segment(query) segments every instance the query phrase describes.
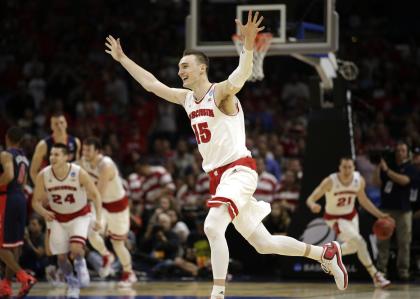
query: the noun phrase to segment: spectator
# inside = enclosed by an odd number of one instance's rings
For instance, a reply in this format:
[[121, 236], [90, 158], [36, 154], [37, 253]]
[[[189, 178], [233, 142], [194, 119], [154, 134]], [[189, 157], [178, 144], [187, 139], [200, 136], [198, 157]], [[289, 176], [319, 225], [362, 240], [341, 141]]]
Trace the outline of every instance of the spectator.
[[161, 166], [152, 166], [145, 158], [141, 158], [141, 159], [137, 161], [135, 168], [138, 175], [143, 178], [140, 189], [141, 197], [144, 202], [144, 208], [145, 218], [150, 217], [159, 199], [163, 196], [168, 195], [172, 195], [175, 190], [175, 185], [173, 182], [171, 175], [167, 172], [165, 168]]
[[278, 182], [275, 176], [267, 172], [265, 166], [266, 168], [265, 162], [263, 157], [256, 158], [256, 162], [258, 177], [258, 181], [256, 190], [254, 196], [257, 200], [261, 200], [270, 203], [274, 200], [275, 192], [278, 187]]
[[290, 170], [287, 170], [284, 175], [280, 183], [275, 195], [275, 199], [281, 202], [284, 207], [290, 212], [293, 213], [296, 209], [299, 203], [300, 188], [297, 179], [296, 173]]
[[263, 220], [264, 224], [269, 232], [274, 235], [286, 235], [287, 229], [289, 225], [290, 221], [290, 218], [286, 210], [282, 204], [282, 203], [278, 201], [275, 201], [271, 203], [271, 213]]
[[[412, 235], [412, 212], [410, 204], [410, 183], [413, 179], [415, 175], [415, 169], [409, 160], [408, 145], [403, 142], [398, 142], [395, 148], [395, 158], [391, 161], [381, 160], [376, 169], [375, 174], [376, 181], [380, 183], [381, 189], [381, 203], [380, 208], [386, 213], [390, 214], [396, 220], [396, 234], [398, 246], [397, 265], [398, 276], [402, 281], [406, 281], [410, 279], [410, 274], [409, 270], [410, 262], [410, 247]], [[389, 256], [390, 239], [386, 240], [378, 240], [378, 269], [384, 273], [387, 272]]]
[[35, 214], [30, 218], [27, 229], [24, 236], [24, 245], [22, 249], [22, 254], [20, 260], [23, 268], [32, 270], [38, 279], [45, 277], [45, 269], [48, 264], [48, 258], [46, 255], [44, 244], [45, 228], [45, 224], [42, 218], [39, 215]]

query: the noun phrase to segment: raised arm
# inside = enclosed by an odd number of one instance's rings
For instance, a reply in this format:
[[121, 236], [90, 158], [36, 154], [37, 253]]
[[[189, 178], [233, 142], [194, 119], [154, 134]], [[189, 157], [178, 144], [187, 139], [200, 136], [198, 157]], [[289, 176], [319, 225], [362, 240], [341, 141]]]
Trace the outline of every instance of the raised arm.
[[240, 20], [236, 19], [235, 22], [239, 26], [241, 38], [243, 39], [244, 47], [240, 54], [239, 65], [225, 81], [221, 82], [216, 85], [216, 102], [218, 106], [223, 101], [232, 101], [233, 105], [233, 95], [239, 92], [246, 81], [250, 76], [252, 72], [253, 62], [253, 52], [256, 35], [265, 28], [264, 26], [260, 27], [259, 26], [263, 20], [262, 16], [259, 17], [259, 11], [254, 14], [249, 10], [247, 23], [243, 25]]
[[133, 61], [123, 52], [121, 44], [119, 39], [120, 38], [116, 39], [110, 35], [106, 38], [106, 42], [105, 44], [107, 48], [105, 52], [109, 54], [124, 67], [137, 82], [145, 89], [170, 102], [178, 104], [182, 104], [184, 102], [186, 95], [188, 91], [184, 89], [171, 88], [159, 81], [153, 74], [141, 67]]
[[365, 186], [366, 184], [364, 178], [361, 178], [361, 185], [360, 189], [357, 194], [357, 197], [359, 202], [361, 206], [371, 214], [377, 218], [382, 218], [389, 217], [389, 215], [382, 212], [378, 209], [376, 207], [370, 200], [367, 196], [365, 192]]
[[31, 162], [30, 169], [30, 176], [33, 183], [35, 183], [36, 178], [39, 171], [41, 167], [42, 162], [47, 152], [47, 145], [44, 140], [41, 140], [37, 145], [34, 152]]
[[314, 213], [319, 213], [321, 210], [321, 205], [317, 204], [316, 201], [318, 201], [321, 197], [325, 195], [325, 193], [331, 190], [332, 184], [332, 180], [328, 177], [327, 176], [321, 183], [312, 193], [308, 198], [307, 197], [306, 203], [310, 210]]

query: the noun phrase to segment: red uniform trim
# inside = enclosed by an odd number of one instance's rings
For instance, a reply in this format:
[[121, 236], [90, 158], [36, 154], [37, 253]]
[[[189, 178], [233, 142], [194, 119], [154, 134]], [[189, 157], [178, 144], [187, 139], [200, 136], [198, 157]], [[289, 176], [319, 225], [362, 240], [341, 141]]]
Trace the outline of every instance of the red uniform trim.
[[324, 219], [327, 220], [332, 220], [341, 219], [352, 220], [357, 214], [357, 210], [355, 209], [354, 208], [352, 212], [348, 214], [338, 215], [333, 215], [326, 213], [324, 215]]
[[237, 207], [234, 202], [230, 199], [222, 197], [213, 197], [213, 198], [207, 201], [207, 205], [209, 208], [214, 207], [218, 207], [223, 204], [227, 205], [229, 214], [232, 220], [237, 216], [239, 212]]
[[69, 165], [70, 163], [69, 169], [67, 173], [64, 178], [61, 179], [57, 177], [57, 176], [54, 171], [53, 167], [51, 167], [51, 169], [52, 173], [56, 180], [61, 181], [61, 182], [65, 180], [68, 176], [70, 173], [72, 168], [72, 164], [70, 162]]
[[129, 200], [127, 196], [124, 196], [123, 198], [116, 201], [107, 203], [105, 202], [102, 203], [103, 208], [107, 210], [108, 212], [115, 213], [123, 211], [127, 208], [129, 204]]
[[127, 234], [123, 235], [119, 235], [110, 233], [110, 238], [113, 240], [126, 240], [127, 238]]
[[85, 245], [86, 243], [86, 238], [85, 238], [81, 236], [71, 236], [70, 239], [70, 243], [79, 243]]
[[200, 104], [205, 97], [207, 95], [214, 85], [214, 83], [212, 83], [210, 87], [201, 99], [198, 101], [197, 100], [194, 95], [193, 93], [194, 102], [197, 104]]
[[85, 242], [80, 240], [81, 239], [72, 239], [68, 242], [71, 243], [77, 243], [82, 245], [85, 246]]
[[210, 182], [209, 191], [211, 195], [215, 195], [217, 187], [219, 184], [222, 176], [225, 171], [236, 166], [245, 166], [250, 168], [254, 170], [256, 170], [256, 163], [254, 159], [250, 157], [244, 157], [232, 162], [228, 164], [215, 169], [209, 172], [208, 174], [210, 178]]
[[55, 211], [51, 209], [54, 213], [55, 215], [55, 219], [59, 222], [68, 222], [80, 216], [83, 216], [91, 212], [90, 205], [86, 205], [81, 209], [80, 210], [73, 213], [67, 214], [62, 214]]

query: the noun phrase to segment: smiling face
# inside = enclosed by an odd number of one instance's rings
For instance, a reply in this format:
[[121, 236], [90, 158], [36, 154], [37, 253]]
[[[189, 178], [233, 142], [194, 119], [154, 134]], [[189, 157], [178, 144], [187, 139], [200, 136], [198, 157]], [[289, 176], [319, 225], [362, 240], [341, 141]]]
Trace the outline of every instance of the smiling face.
[[186, 55], [182, 57], [179, 63], [179, 69], [178, 74], [181, 79], [183, 83], [183, 87], [190, 89], [194, 87], [202, 76], [206, 76], [206, 65], [203, 63], [199, 63], [196, 55]]
[[64, 152], [64, 150], [60, 148], [53, 147], [51, 150], [49, 159], [52, 166], [56, 166], [58, 167], [65, 164], [67, 162], [68, 158], [68, 154]]

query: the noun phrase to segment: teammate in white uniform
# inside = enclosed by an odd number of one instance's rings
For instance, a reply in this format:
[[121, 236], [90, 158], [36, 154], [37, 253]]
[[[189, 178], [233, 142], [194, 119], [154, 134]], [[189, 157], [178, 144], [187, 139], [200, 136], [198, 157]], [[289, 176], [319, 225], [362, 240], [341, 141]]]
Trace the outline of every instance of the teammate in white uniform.
[[[58, 263], [60, 268], [64, 274], [68, 287], [67, 295], [70, 297], [78, 297], [80, 291], [80, 287], [85, 287], [91, 282], [84, 257], [84, 248], [88, 233], [88, 228], [91, 221], [91, 210], [88, 201], [88, 197], [94, 201], [96, 213], [96, 220], [94, 224], [95, 229], [100, 229], [101, 213], [101, 204], [99, 192], [87, 173], [77, 165], [72, 163], [67, 162], [69, 153], [66, 145], [58, 143], [53, 145], [50, 154], [50, 165], [45, 168], [38, 174], [36, 178], [33, 202], [33, 207], [35, 211], [46, 219], [50, 224], [50, 232], [51, 236], [49, 243], [50, 250], [53, 255], [58, 255]], [[50, 210], [45, 209], [43, 206], [44, 199], [48, 199]], [[73, 267], [68, 258], [72, 260], [77, 276], [73, 276]]]
[[376, 269], [368, 252], [367, 245], [365, 241], [359, 232], [359, 220], [357, 211], [355, 207], [355, 202], [357, 198], [361, 206], [374, 216], [378, 218], [387, 218], [390, 216], [382, 212], [374, 206], [365, 193], [365, 179], [356, 171], [353, 159], [349, 157], [344, 157], [340, 159], [339, 172], [332, 174], [323, 180], [320, 185], [316, 188], [306, 201], [307, 205], [313, 213], [319, 213], [322, 206], [315, 202], [325, 195], [326, 200], [324, 218], [326, 222], [336, 233], [340, 241], [344, 242], [341, 247], [343, 255], [347, 255], [357, 253], [359, 259], [369, 273], [373, 280], [375, 286], [383, 288], [389, 285], [390, 281], [385, 278], [383, 274]]
[[243, 110], [236, 96], [252, 72], [253, 49], [256, 35], [265, 28], [259, 27], [263, 19], [257, 11], [254, 15], [250, 10], [246, 26], [236, 19], [244, 41], [244, 48], [240, 55], [239, 64], [227, 80], [213, 84], [209, 82], [207, 72], [209, 63], [206, 55], [198, 51], [185, 51], [179, 63], [179, 75], [185, 88], [171, 88], [157, 80], [155, 76], [132, 61], [124, 54], [119, 39], [108, 36], [106, 40], [106, 51], [118, 62], [147, 90], [166, 100], [183, 106], [189, 116], [203, 160], [203, 168], [210, 176], [210, 191], [212, 198], [207, 202], [211, 208], [205, 221], [204, 228], [211, 247], [211, 259], [214, 283], [211, 298], [224, 298], [226, 278], [229, 260], [229, 252], [225, 236], [226, 227], [232, 222], [236, 228], [261, 254], [279, 254], [293, 256], [305, 256], [322, 262], [326, 270], [333, 274], [339, 289], [346, 289], [348, 283], [346, 270], [341, 261], [341, 250], [337, 241], [322, 247], [309, 245], [285, 236], [272, 236], [260, 221], [270, 212], [270, 204], [263, 202], [257, 202], [252, 196], [257, 186], [257, 174], [255, 170], [255, 162], [245, 144], [245, 131]]
[[[109, 235], [113, 248], [119, 259], [123, 267], [123, 271], [121, 279], [118, 285], [122, 287], [128, 287], [137, 280], [132, 268], [132, 263], [131, 256], [124, 243], [130, 228], [130, 221], [129, 202], [120, 177], [119, 172], [117, 167], [111, 158], [100, 153], [101, 145], [100, 140], [94, 137], [90, 137], [83, 141], [83, 147], [81, 165], [88, 173], [95, 183], [100, 193], [102, 200], [103, 211], [102, 224], [103, 231], [100, 233]], [[90, 229], [89, 236], [89, 241], [92, 245], [103, 257], [103, 266], [100, 270], [100, 276], [105, 277], [109, 275], [110, 271], [110, 267], [114, 259], [113, 255], [107, 249], [104, 241], [99, 232]]]

